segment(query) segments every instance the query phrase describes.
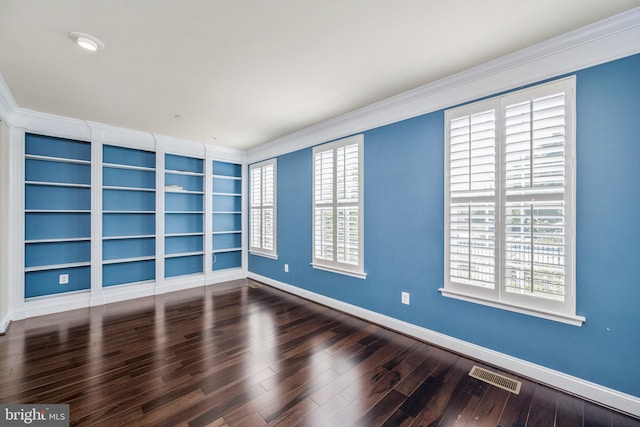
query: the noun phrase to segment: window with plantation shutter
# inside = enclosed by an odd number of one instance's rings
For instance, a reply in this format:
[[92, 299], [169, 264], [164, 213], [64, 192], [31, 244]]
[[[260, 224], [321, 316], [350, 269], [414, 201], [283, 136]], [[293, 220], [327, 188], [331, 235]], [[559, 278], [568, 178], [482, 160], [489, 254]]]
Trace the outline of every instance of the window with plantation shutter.
[[575, 314], [574, 211], [574, 151], [574, 78], [568, 78], [446, 111], [445, 117], [445, 281], [443, 295], [579, 325], [585, 320]]
[[324, 269], [363, 278], [365, 278], [363, 256], [363, 196], [362, 162], [363, 154], [363, 135], [359, 135], [316, 147], [313, 151], [313, 258], [312, 265], [316, 268]]
[[276, 159], [272, 159], [256, 164], [250, 166], [250, 252], [254, 254], [277, 258], [276, 245], [276, 173], [277, 162]]

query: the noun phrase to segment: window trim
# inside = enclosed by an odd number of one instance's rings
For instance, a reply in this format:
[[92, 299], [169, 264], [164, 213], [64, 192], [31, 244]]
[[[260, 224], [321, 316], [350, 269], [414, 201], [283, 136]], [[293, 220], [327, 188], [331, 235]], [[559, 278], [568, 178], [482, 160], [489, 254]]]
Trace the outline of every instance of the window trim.
[[[249, 253], [252, 255], [260, 256], [276, 260], [278, 259], [277, 248], [277, 174], [277, 158], [273, 158], [250, 165], [249, 170], [249, 195], [248, 199], [249, 211], [249, 234]], [[252, 246], [251, 241], [252, 219], [252, 204], [251, 200], [252, 174], [255, 169], [260, 169], [263, 171], [265, 166], [268, 166], [273, 165], [273, 240], [273, 250], [266, 250], [260, 247]], [[261, 236], [264, 231], [262, 228], [262, 221], [260, 225], [261, 231]], [[259, 207], [262, 211], [263, 206], [262, 200]], [[263, 187], [261, 182], [261, 192], [263, 192]]]
[[[439, 291], [444, 296], [579, 326], [587, 319], [576, 314], [575, 237], [575, 199], [576, 195], [575, 176], [575, 161], [576, 157], [575, 144], [576, 113], [575, 98], [575, 75], [465, 105], [445, 111], [444, 170], [444, 285]], [[565, 156], [564, 174], [565, 182], [564, 193], [565, 213], [564, 218], [565, 230], [565, 301], [558, 302], [532, 296], [511, 294], [505, 290], [504, 263], [505, 234], [504, 211], [507, 202], [504, 172], [504, 112], [507, 106], [524, 100], [536, 98], [558, 92], [565, 92], [565, 138], [564, 142]], [[477, 287], [453, 282], [449, 279], [450, 271], [449, 247], [450, 243], [450, 210], [451, 200], [450, 177], [450, 123], [454, 118], [489, 110], [496, 109], [496, 183], [494, 199], [496, 216], [495, 221], [496, 238], [495, 251], [495, 280], [493, 289]], [[530, 196], [533, 202], [536, 196]]]
[[[332, 272], [362, 279], [365, 279], [367, 275], [364, 271], [364, 157], [364, 134], [359, 134], [328, 143], [313, 147], [312, 154], [312, 238], [311, 257], [312, 261], [310, 264], [313, 268]], [[316, 240], [315, 226], [316, 216], [316, 203], [315, 194], [316, 184], [315, 161], [316, 154], [326, 151], [332, 150], [334, 151], [342, 147], [358, 144], [358, 256], [358, 265], [352, 265], [335, 261], [328, 261], [315, 258]], [[333, 201], [331, 205], [334, 211], [337, 210], [336, 193], [334, 190], [333, 195]], [[336, 178], [335, 160], [334, 162], [334, 183]]]

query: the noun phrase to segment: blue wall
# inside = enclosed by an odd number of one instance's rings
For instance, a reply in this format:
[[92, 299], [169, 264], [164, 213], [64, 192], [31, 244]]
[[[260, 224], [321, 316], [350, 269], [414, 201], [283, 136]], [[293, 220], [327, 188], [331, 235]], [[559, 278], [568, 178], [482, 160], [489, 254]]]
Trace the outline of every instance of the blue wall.
[[[640, 250], [640, 59], [640, 54], [630, 57], [577, 72], [577, 314], [587, 316], [586, 324], [578, 327], [443, 297], [437, 290], [443, 286], [444, 216], [444, 111], [439, 111], [365, 132], [364, 165], [365, 183], [365, 270], [369, 276], [363, 280], [311, 268], [312, 149], [305, 149], [278, 157], [278, 260], [249, 255], [249, 271], [408, 322], [640, 397]], [[411, 292], [411, 306], [400, 304], [400, 291]], [[284, 263], [289, 264], [290, 272], [284, 273]]]

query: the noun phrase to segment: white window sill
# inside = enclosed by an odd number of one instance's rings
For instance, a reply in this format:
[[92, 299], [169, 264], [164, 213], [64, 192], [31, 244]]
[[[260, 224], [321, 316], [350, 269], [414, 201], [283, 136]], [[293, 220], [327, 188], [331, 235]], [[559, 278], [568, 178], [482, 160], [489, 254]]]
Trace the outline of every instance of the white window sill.
[[278, 255], [277, 254], [273, 254], [255, 251], [256, 250], [251, 250], [248, 252], [252, 255], [259, 256], [276, 260], [278, 259]]
[[586, 317], [575, 315], [569, 315], [560, 313], [539, 311], [539, 310], [509, 304], [502, 302], [484, 299], [479, 297], [440, 288], [439, 290], [443, 296], [474, 303], [528, 315], [568, 324], [575, 326], [581, 326], [586, 321]]
[[332, 272], [353, 277], [362, 279], [366, 279], [367, 274], [363, 272], [357, 272], [353, 271], [325, 265], [318, 264], [311, 262], [311, 266], [316, 269]]

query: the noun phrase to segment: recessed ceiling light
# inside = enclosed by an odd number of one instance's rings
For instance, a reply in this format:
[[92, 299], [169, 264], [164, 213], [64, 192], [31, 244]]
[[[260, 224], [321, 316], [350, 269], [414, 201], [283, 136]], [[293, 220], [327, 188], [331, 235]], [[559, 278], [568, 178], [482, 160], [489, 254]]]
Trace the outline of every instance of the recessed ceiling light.
[[101, 41], [94, 37], [90, 35], [84, 33], [78, 32], [69, 32], [69, 37], [81, 47], [88, 51], [95, 52], [104, 49], [104, 45]]

